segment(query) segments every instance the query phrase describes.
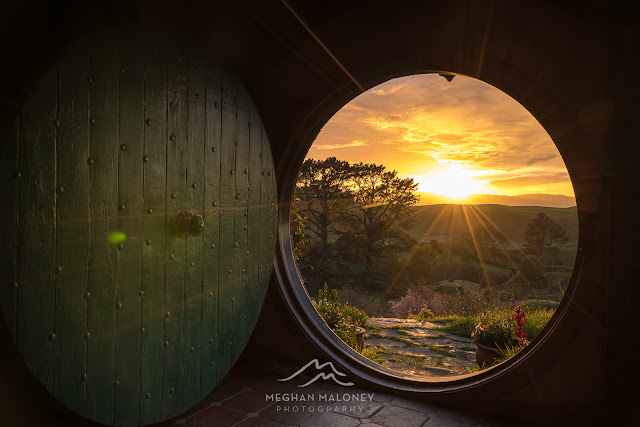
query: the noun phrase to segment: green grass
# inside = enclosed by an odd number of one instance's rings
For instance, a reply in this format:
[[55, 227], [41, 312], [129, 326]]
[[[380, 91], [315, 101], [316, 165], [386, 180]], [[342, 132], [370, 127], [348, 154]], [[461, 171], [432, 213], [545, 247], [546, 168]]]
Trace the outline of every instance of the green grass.
[[519, 351], [518, 347], [510, 346], [505, 346], [504, 348], [498, 347], [500, 352], [502, 356], [500, 359], [496, 360], [496, 363], [500, 363], [516, 355]]
[[361, 355], [377, 364], [382, 365], [384, 364], [385, 360], [382, 353], [378, 351], [377, 347], [369, 345], [365, 345], [365, 347], [360, 353]]
[[425, 334], [421, 334], [415, 333], [417, 334], [410, 335], [417, 338], [421, 338], [440, 339], [445, 338], [448, 336], [446, 334], [442, 333], [440, 333], [436, 335]]
[[470, 315], [466, 316], [450, 315], [437, 317], [434, 319], [445, 324], [445, 325], [439, 328], [440, 329], [450, 334], [465, 337], [470, 337], [471, 333], [479, 321], [479, 316], [474, 316]]
[[[406, 327], [402, 326], [394, 326], [387, 329], [392, 329], [397, 331], [398, 335], [406, 337], [421, 338], [440, 339], [448, 337], [446, 334], [442, 333], [435, 335], [415, 333], [411, 333], [405, 330]], [[370, 332], [370, 337], [377, 338], [384, 338], [395, 339], [391, 336], [385, 336], [380, 333], [380, 329], [375, 332], [374, 331]], [[404, 340], [396, 339], [400, 341], [405, 342]]]
[[466, 351], [475, 351], [476, 349], [475, 347], [471, 346], [461, 346], [460, 349]]
[[478, 365], [477, 361], [474, 360], [472, 366], [465, 369], [470, 373], [473, 373], [481, 371], [487, 368], [488, 367], [483, 364], [482, 366]]
[[527, 340], [533, 340], [538, 334], [547, 324], [554, 313], [554, 310], [544, 309], [538, 309], [536, 310], [525, 310], [524, 329], [525, 333], [527, 333]]
[[452, 295], [456, 295], [457, 288], [458, 286], [464, 289], [466, 289], [472, 292], [476, 292], [480, 291], [481, 287], [478, 283], [473, 282], [466, 280], [457, 280], [451, 281], [447, 280], [443, 280], [433, 285], [433, 290], [440, 293]]
[[[461, 316], [455, 315], [435, 317], [435, 320], [446, 324], [438, 329], [440, 329], [450, 334], [462, 337], [470, 337], [472, 332], [475, 327], [481, 320], [481, 315], [475, 315]], [[533, 340], [549, 321], [555, 311], [543, 308], [524, 308], [525, 315], [524, 324], [525, 322], [524, 330], [527, 334], [528, 340]], [[510, 309], [505, 309], [494, 312], [496, 316], [506, 319], [511, 318], [513, 311]]]
[[465, 217], [462, 209], [481, 210], [481, 214], [468, 216], [471, 223], [472, 229], [483, 223], [493, 223], [498, 224], [500, 229], [512, 240], [520, 245], [530, 220], [540, 212], [543, 212], [566, 229], [569, 240], [565, 247], [575, 243], [578, 239], [578, 230], [577, 211], [576, 207], [568, 208], [562, 208], [531, 206], [508, 206], [497, 204], [484, 205], [480, 204], [469, 207], [463, 207], [459, 205], [446, 204], [442, 205], [420, 205], [415, 207], [415, 218], [413, 227], [409, 232], [414, 238], [428, 241], [432, 239], [446, 240], [451, 236], [469, 231], [467, 222], [456, 220]]
[[420, 356], [410, 355], [406, 355], [405, 358], [406, 362], [414, 364], [422, 364], [425, 362], [426, 358], [426, 356]]
[[521, 301], [521, 308], [526, 311], [536, 310], [541, 309], [554, 310], [558, 308], [559, 302], [554, 301], [546, 299], [530, 299]]
[[420, 347], [420, 345], [414, 343], [407, 339], [400, 336], [389, 336], [385, 337], [385, 338], [393, 340], [400, 342], [404, 344], [408, 347]]
[[445, 345], [437, 346], [439, 345], [426, 345], [425, 347], [443, 356], [457, 358], [461, 358], [463, 357], [457, 355], [451, 351], [446, 349], [448, 348], [451, 349], [451, 346]]
[[367, 323], [367, 327], [369, 327], [372, 332], [375, 332], [380, 333], [381, 329], [379, 326], [377, 326], [371, 325]]
[[[470, 269], [477, 271], [477, 279], [484, 277], [483, 270], [491, 277], [494, 278], [496, 283], [504, 283], [511, 275], [510, 269], [486, 262], [483, 265], [475, 259], [466, 258], [456, 254], [446, 254], [441, 256], [440, 260], [433, 269], [429, 276], [432, 281], [448, 282], [448, 278], [457, 277]], [[463, 280], [456, 280], [453, 282], [467, 282]], [[476, 282], [470, 281], [469, 284], [477, 284]], [[472, 290], [476, 287], [471, 285]], [[453, 292], [455, 294], [455, 285]]]

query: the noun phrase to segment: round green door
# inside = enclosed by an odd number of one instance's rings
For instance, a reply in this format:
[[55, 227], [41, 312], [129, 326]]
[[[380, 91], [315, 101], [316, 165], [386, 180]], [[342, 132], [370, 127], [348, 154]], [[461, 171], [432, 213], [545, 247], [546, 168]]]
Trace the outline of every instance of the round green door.
[[2, 224], [0, 301], [6, 324], [27, 367], [55, 398], [82, 416], [110, 425], [144, 425], [175, 416], [195, 405], [216, 386], [237, 360], [255, 327], [270, 277], [275, 244], [276, 190], [270, 146], [258, 113], [245, 87], [215, 60], [190, 43], [164, 38], [103, 34], [80, 41], [39, 78], [2, 143], [1, 167], [3, 192]]

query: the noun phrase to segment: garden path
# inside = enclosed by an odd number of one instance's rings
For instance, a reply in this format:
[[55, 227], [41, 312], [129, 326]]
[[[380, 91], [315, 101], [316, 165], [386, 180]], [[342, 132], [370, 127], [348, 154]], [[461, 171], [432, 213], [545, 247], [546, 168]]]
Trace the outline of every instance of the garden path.
[[384, 359], [383, 365], [397, 371], [418, 376], [447, 376], [467, 374], [474, 364], [476, 347], [474, 341], [469, 337], [461, 337], [445, 333], [440, 329], [444, 324], [436, 322], [432, 322], [409, 319], [385, 318], [368, 318], [365, 330], [365, 343], [376, 348], [378, 355]]

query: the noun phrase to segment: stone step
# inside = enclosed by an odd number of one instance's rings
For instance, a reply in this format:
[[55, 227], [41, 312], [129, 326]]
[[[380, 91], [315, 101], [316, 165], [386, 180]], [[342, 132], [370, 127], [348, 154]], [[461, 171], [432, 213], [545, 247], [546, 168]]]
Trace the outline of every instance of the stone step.
[[[444, 324], [408, 319], [384, 318], [369, 318], [365, 330], [365, 342], [378, 348], [386, 367], [407, 374], [426, 377], [459, 375], [469, 373], [467, 368], [471, 368], [475, 359], [475, 343], [471, 337], [461, 337], [445, 333], [440, 328]], [[450, 354], [448, 356], [434, 350], [434, 346]], [[422, 358], [422, 362], [416, 363], [416, 357]], [[376, 337], [370, 337], [375, 328]]]

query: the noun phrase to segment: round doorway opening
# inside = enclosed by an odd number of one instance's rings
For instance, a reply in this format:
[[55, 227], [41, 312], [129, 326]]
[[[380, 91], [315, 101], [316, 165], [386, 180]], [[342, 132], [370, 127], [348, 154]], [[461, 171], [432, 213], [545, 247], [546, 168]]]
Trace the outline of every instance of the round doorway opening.
[[299, 282], [293, 279], [299, 296], [309, 299], [315, 310], [310, 311], [332, 342], [359, 353], [368, 365], [388, 374], [419, 380], [441, 379], [482, 372], [527, 351], [545, 334], [572, 278], [578, 245], [578, 215], [572, 183], [560, 152], [540, 123], [516, 100], [487, 83], [460, 75], [429, 73], [392, 79], [363, 93], [341, 108], [319, 132], [298, 172], [292, 204], [290, 232]]

